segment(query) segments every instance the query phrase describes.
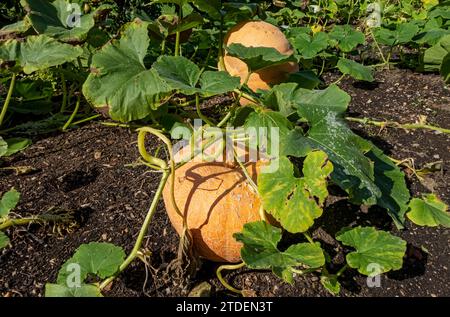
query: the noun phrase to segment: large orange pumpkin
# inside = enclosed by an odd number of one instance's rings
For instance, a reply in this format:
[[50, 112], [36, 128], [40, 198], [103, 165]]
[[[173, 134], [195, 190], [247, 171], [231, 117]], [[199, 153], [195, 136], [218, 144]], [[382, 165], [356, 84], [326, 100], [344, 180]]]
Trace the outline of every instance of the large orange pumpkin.
[[[224, 46], [228, 46], [234, 43], [238, 43], [248, 47], [270, 47], [274, 48], [282, 54], [287, 55], [293, 54], [293, 50], [289, 42], [279, 28], [269, 23], [262, 21], [244, 21], [231, 28], [224, 39]], [[247, 83], [250, 89], [254, 91], [258, 89], [269, 90], [271, 85], [280, 83], [286, 80], [290, 73], [297, 72], [299, 69], [298, 64], [294, 62], [287, 63], [266, 68], [255, 72], [251, 74]], [[235, 57], [229, 56], [225, 53], [224, 58], [225, 70], [233, 76], [239, 76], [242, 84], [248, 74], [248, 66], [242, 61]], [[242, 104], [249, 101], [244, 99]]]
[[[220, 262], [238, 262], [240, 258], [240, 251], [242, 244], [233, 239], [233, 234], [242, 231], [243, 225], [249, 222], [260, 220], [259, 211], [261, 203], [258, 194], [254, 192], [240, 167], [224, 162], [200, 162], [196, 160], [191, 160], [175, 170], [174, 194], [177, 205], [186, 218], [188, 227], [192, 232], [194, 248], [198, 255], [210, 260]], [[163, 198], [169, 218], [176, 231], [180, 234], [183, 228], [182, 218], [176, 211], [172, 203], [170, 192], [170, 177], [163, 191]], [[247, 163], [247, 171], [256, 183], [257, 172], [259, 163]]]

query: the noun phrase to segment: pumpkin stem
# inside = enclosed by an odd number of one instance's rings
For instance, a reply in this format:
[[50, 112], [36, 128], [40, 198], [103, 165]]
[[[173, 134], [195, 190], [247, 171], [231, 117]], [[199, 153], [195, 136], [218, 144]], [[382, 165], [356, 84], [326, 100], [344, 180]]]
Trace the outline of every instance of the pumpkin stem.
[[15, 84], [16, 80], [16, 73], [13, 73], [12, 76], [9, 88], [6, 99], [5, 100], [2, 109], [0, 113], [0, 128], [6, 115], [9, 104], [11, 99]]
[[236, 270], [241, 268], [245, 266], [245, 262], [242, 262], [238, 264], [231, 264], [223, 265], [219, 266], [217, 270], [216, 271], [216, 275], [219, 280], [224, 287], [229, 290], [233, 292], [238, 294], [243, 295], [243, 291], [237, 289], [232, 286], [223, 278], [222, 273], [223, 270]]

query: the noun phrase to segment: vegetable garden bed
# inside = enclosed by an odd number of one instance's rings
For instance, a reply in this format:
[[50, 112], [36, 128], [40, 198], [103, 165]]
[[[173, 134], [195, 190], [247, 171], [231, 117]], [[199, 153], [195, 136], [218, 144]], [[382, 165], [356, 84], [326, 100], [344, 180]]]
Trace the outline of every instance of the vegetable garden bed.
[[[126, 128], [104, 126], [95, 122], [63, 134], [56, 133], [34, 137], [34, 144], [24, 151], [4, 160], [2, 167], [30, 166], [34, 171], [17, 176], [14, 171], [4, 170], [0, 172], [0, 192], [5, 192], [14, 186], [21, 194], [21, 200], [15, 212], [22, 216], [42, 213], [54, 207], [74, 212], [77, 224], [71, 228], [33, 225], [15, 228], [7, 232], [14, 247], [2, 251], [0, 258], [0, 296], [43, 296], [45, 283], [55, 280], [59, 269], [81, 244], [93, 241], [110, 242], [124, 247], [126, 252], [130, 251], [160, 178], [143, 166], [126, 166], [136, 162], [139, 157], [136, 145], [136, 133]], [[449, 283], [450, 237], [447, 229], [419, 227], [407, 223], [406, 230], [398, 231], [384, 211], [377, 207], [366, 209], [348, 203], [342, 191], [334, 186], [326, 203], [324, 214], [311, 230], [313, 238], [321, 242], [332, 256], [337, 268], [342, 264], [344, 255], [332, 235], [343, 226], [374, 225], [379, 229], [390, 231], [408, 242], [403, 268], [381, 276], [381, 287], [367, 288], [366, 277], [355, 272], [345, 273], [341, 278], [341, 296], [450, 296]], [[412, 123], [420, 115], [426, 115], [430, 123], [439, 126], [450, 126], [450, 93], [440, 77], [432, 74], [424, 75], [405, 70], [395, 69], [376, 74], [374, 83], [364, 84], [347, 79], [339, 85], [353, 97], [347, 114], [356, 117], [366, 117]], [[150, 253], [152, 269], [140, 261], [134, 262], [105, 292], [105, 296], [171, 296], [184, 295], [197, 285], [206, 281], [212, 286], [211, 296], [229, 293], [215, 278], [216, 264], [206, 261], [195, 278], [188, 280], [176, 277], [166, 266], [177, 256], [178, 237], [172, 227], [161, 202], [143, 245]], [[350, 123], [355, 132], [371, 140], [388, 154], [398, 159], [413, 158], [417, 170], [434, 161], [442, 161], [441, 166], [425, 176], [424, 185], [405, 167], [408, 183], [413, 196], [433, 190], [445, 203], [450, 203], [447, 166], [450, 161], [450, 139], [446, 135], [424, 130], [383, 129], [358, 123]], [[254, 291], [259, 296], [331, 296], [318, 281], [320, 276], [316, 274], [295, 277], [292, 285], [286, 284], [269, 272], [250, 270], [245, 268], [224, 276], [236, 287]], [[208, 109], [221, 108], [221, 99], [227, 103], [228, 98], [218, 98], [215, 106], [208, 103]], [[151, 137], [147, 149], [155, 148], [159, 142]], [[334, 81], [338, 75], [330, 73], [325, 75], [326, 81]], [[294, 242], [301, 237], [291, 236]]]

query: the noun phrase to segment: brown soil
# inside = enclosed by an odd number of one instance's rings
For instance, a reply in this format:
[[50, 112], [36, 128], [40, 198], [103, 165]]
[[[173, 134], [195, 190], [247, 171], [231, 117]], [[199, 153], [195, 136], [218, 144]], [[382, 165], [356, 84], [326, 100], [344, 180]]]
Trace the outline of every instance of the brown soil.
[[[21, 202], [15, 212], [20, 215], [38, 214], [54, 208], [76, 213], [77, 225], [70, 230], [54, 231], [55, 227], [34, 225], [10, 229], [7, 233], [11, 239], [12, 246], [0, 252], [0, 296], [43, 296], [45, 283], [55, 281], [58, 270], [62, 263], [69, 258], [80, 244], [95, 241], [107, 241], [124, 247], [126, 251], [130, 251], [159, 181], [159, 175], [142, 166], [125, 166], [139, 159], [136, 144], [136, 134], [125, 129], [106, 127], [95, 122], [84, 127], [63, 134], [51, 135], [37, 141], [24, 152], [4, 161], [2, 166], [30, 166], [37, 170], [32, 174], [17, 176], [11, 173], [0, 174], [0, 194], [14, 187], [22, 193]], [[440, 228], [421, 228], [408, 223], [405, 231], [396, 230], [385, 212], [377, 208], [361, 208], [349, 204], [338, 190], [331, 188], [333, 194], [323, 215], [315, 227], [314, 237], [320, 240], [333, 257], [334, 269], [339, 268], [343, 258], [342, 250], [336, 247], [333, 235], [342, 225], [373, 224], [379, 228], [391, 231], [409, 242], [403, 269], [381, 276], [381, 288], [366, 287], [366, 278], [351, 270], [342, 276], [342, 296], [450, 296], [450, 231]], [[349, 112], [353, 116], [395, 120], [403, 123], [416, 121], [418, 115], [426, 115], [429, 123], [450, 128], [450, 94], [439, 76], [418, 74], [402, 70], [379, 72], [373, 85], [346, 80], [339, 85], [353, 97]], [[370, 139], [393, 157], [399, 159], [412, 158], [417, 168], [434, 161], [443, 161], [443, 169], [428, 176], [424, 186], [412, 175], [407, 176], [412, 195], [433, 191], [448, 204], [450, 200], [448, 165], [450, 161], [450, 136], [429, 131], [387, 129], [351, 124], [356, 132]], [[176, 256], [178, 238], [171, 226], [161, 202], [144, 244], [151, 253], [151, 269], [138, 260], [134, 262], [105, 295], [110, 296], [176, 296], [184, 294], [184, 283], [174, 276], [166, 267]], [[225, 275], [234, 286], [255, 291], [258, 296], [329, 296], [314, 274], [296, 277], [293, 285], [285, 284], [269, 272], [258, 272], [245, 269]], [[213, 286], [213, 295], [224, 294], [224, 289], [214, 276], [215, 263], [205, 262], [197, 277], [187, 284], [189, 289], [205, 280]], [[337, 76], [329, 75], [325, 80], [332, 81]], [[153, 139], [148, 146], [155, 148], [156, 143]]]

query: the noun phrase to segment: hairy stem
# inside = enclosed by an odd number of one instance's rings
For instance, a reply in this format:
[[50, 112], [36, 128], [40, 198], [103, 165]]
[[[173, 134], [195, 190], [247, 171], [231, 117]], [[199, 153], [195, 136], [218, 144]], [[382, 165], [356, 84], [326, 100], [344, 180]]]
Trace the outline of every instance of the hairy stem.
[[167, 139], [160, 131], [149, 127], [144, 127], [139, 129], [138, 140], [138, 146], [139, 152], [143, 159], [149, 163], [157, 166], [162, 170], [167, 170], [168, 168], [167, 163], [163, 160], [159, 158], [153, 156], [148, 153], [145, 147], [145, 137], [147, 133], [150, 133], [157, 136], [166, 141], [165, 139]]
[[59, 214], [61, 215], [53, 214], [43, 214], [39, 215], [16, 219], [8, 218], [2, 222], [0, 222], [0, 230], [4, 230], [10, 227], [15, 226], [26, 225], [32, 223], [55, 222], [66, 222], [73, 221], [73, 218], [68, 214]]
[[[138, 140], [138, 148], [140, 154], [146, 162], [158, 168], [164, 172], [150, 207], [135, 243], [134, 247], [126, 259], [120, 266], [118, 271], [112, 276], [104, 280], [100, 285], [101, 290], [107, 286], [122, 272], [126, 269], [133, 260], [137, 257], [143, 241], [156, 209], [166, 183], [171, 174], [172, 188], [172, 201], [177, 211], [181, 214], [175, 202], [173, 193], [174, 175], [174, 168], [175, 168], [171, 141], [160, 131], [149, 127], [144, 127], [139, 129]], [[165, 161], [156, 157], [150, 155], [145, 148], [145, 139], [147, 132], [156, 136], [167, 145], [170, 158], [170, 168]]]
[[72, 123], [72, 125], [76, 125], [90, 121], [100, 117], [101, 115], [102, 114], [97, 114], [92, 116], [91, 116], [87, 118], [82, 119]]
[[430, 125], [423, 123], [409, 123], [403, 124], [393, 121], [377, 121], [366, 118], [362, 118], [346, 117], [346, 120], [353, 122], [357, 122], [363, 124], [367, 124], [377, 126], [382, 128], [387, 127], [393, 128], [410, 129], [425, 129], [429, 130], [438, 131], [442, 133], [450, 134], [450, 129], [443, 128]]
[[2, 126], [4, 118], [5, 118], [9, 104], [11, 99], [15, 84], [16, 78], [16, 73], [13, 73], [12, 76], [8, 92], [1, 111], [0, 116], [0, 127]]
[[169, 176], [169, 171], [165, 170], [154, 197], [145, 219], [135, 243], [134, 247], [128, 256], [125, 260], [119, 267], [118, 271], [112, 276], [104, 280], [99, 287], [101, 291], [110, 284], [119, 274], [125, 270], [134, 259], [138, 256], [138, 252], [141, 247], [144, 238], [148, 230], [148, 228], [155, 213], [156, 212], [158, 203], [162, 194], [163, 189], [167, 180]]

